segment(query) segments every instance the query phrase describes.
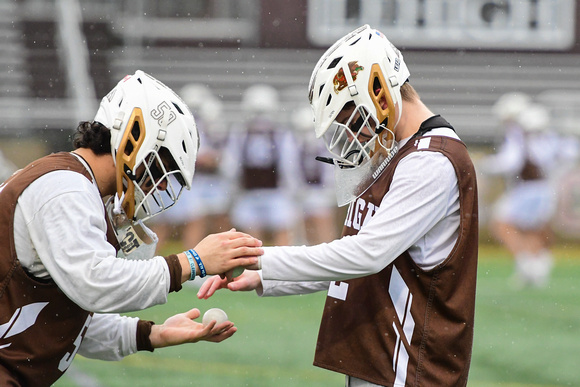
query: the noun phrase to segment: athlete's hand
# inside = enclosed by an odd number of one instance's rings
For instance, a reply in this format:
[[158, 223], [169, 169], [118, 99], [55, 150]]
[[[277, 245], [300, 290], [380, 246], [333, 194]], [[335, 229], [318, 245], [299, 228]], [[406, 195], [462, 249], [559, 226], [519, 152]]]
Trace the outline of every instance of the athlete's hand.
[[201, 315], [199, 309], [192, 309], [187, 312], [175, 315], [169, 318], [162, 325], [153, 325], [151, 328], [150, 338], [153, 348], [159, 348], [187, 343], [194, 343], [200, 341], [220, 342], [232, 336], [238, 330], [230, 320], [217, 325], [215, 320], [204, 327], [203, 324], [193, 321]]
[[245, 291], [258, 290], [258, 292], [262, 292], [262, 283], [259, 275], [256, 271], [246, 270], [239, 276], [232, 279], [228, 276], [222, 278], [219, 276], [214, 276], [207, 279], [202, 285], [197, 294], [198, 299], [207, 299], [213, 295], [219, 289], [227, 288], [232, 291]]
[[[194, 249], [198, 254], [205, 268], [207, 275], [219, 274], [223, 274], [237, 267], [255, 266], [258, 262], [258, 256], [263, 255], [262, 243], [261, 241], [245, 233], [235, 231], [235, 229], [231, 229], [230, 231], [209, 235], [196, 245]], [[184, 253], [182, 258], [187, 259]]]

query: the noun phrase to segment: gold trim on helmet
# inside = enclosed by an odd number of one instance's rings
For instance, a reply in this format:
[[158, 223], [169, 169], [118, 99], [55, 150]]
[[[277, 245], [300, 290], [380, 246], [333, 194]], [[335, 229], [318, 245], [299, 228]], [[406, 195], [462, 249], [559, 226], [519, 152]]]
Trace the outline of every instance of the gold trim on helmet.
[[[376, 114], [379, 124], [382, 124], [387, 118], [387, 129], [378, 135], [377, 142], [373, 151], [378, 151], [390, 148], [394, 140], [393, 131], [396, 120], [396, 111], [394, 103], [382, 71], [378, 63], [374, 63], [371, 68], [368, 87], [370, 96], [376, 110]], [[378, 79], [380, 86], [380, 90], [375, 90], [375, 79]], [[381, 107], [381, 99], [387, 101], [386, 108]]]
[[129, 219], [133, 219], [135, 212], [135, 186], [133, 182], [135, 179], [133, 172], [135, 166], [137, 153], [145, 139], [145, 126], [142, 109], [138, 108], [134, 108], [130, 117], [116, 154], [116, 165], [117, 171], [116, 180], [117, 194], [120, 198], [125, 191], [125, 195], [122, 204], [123, 209]]
[[[396, 120], [396, 112], [395, 105], [388, 89], [387, 82], [379, 65], [375, 63], [371, 67], [368, 87], [371, 98], [376, 109], [377, 117], [380, 123], [384, 122], [385, 118], [388, 118], [387, 125], [387, 129], [393, 130]], [[374, 85], [374, 80], [378, 78], [380, 85], [380, 89], [377, 95]], [[387, 103], [387, 107], [383, 109], [381, 106], [380, 101], [384, 98]]]

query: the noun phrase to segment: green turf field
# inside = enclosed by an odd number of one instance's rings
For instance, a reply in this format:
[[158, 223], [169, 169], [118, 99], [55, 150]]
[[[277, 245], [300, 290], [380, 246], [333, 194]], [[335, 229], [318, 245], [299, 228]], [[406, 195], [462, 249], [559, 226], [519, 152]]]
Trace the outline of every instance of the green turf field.
[[[239, 330], [233, 337], [219, 344], [205, 342], [157, 350], [153, 353], [141, 353], [131, 356], [120, 362], [105, 362], [90, 360], [77, 356], [73, 364], [75, 373], [67, 374], [55, 385], [61, 387], [84, 386], [206, 386], [217, 387], [232, 386], [267, 387], [343, 386], [343, 376], [311, 366], [324, 298], [323, 294], [274, 298], [259, 298], [252, 293], [232, 293], [223, 291], [209, 300], [198, 301], [195, 289], [184, 288], [180, 293], [170, 295], [169, 303], [137, 314], [145, 318], [160, 322], [170, 315], [196, 306], [203, 312], [212, 307], [220, 307], [226, 311]], [[483, 246], [480, 251], [480, 259], [474, 348], [469, 386], [477, 387], [490, 386], [514, 387], [533, 386], [580, 386], [580, 248], [560, 248], [556, 249], [557, 263], [550, 286], [545, 289], [517, 289], [510, 283], [511, 263], [505, 250], [491, 246]]]

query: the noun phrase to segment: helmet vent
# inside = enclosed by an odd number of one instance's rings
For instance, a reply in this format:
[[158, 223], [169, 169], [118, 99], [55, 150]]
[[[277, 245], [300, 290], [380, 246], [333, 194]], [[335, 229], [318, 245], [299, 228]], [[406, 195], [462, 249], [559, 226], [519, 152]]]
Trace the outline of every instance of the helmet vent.
[[330, 103], [332, 99], [332, 98], [331, 94], [329, 94], [326, 104], [327, 107]]
[[176, 103], [172, 102], [172, 103], [176, 109], [180, 114], [184, 115], [183, 111], [182, 110]]
[[359, 36], [359, 38], [350, 44], [349, 46], [352, 46], [359, 42], [361, 38]]
[[182, 141], [182, 147], [185, 153], [189, 153], [187, 151], [186, 145], [184, 141]]
[[338, 57], [336, 58], [331, 62], [327, 68], [328, 69], [330, 69], [335, 68], [338, 63], [342, 58], [343, 57]]
[[373, 92], [376, 97], [379, 93], [381, 89], [381, 86], [380, 81], [378, 77], [375, 77], [373, 81]]
[[131, 130], [131, 134], [132, 140], [127, 141], [124, 151], [124, 153], [128, 156], [129, 156], [133, 153], [134, 149], [134, 145], [133, 144], [138, 142], [141, 132], [140, 128], [139, 123], [138, 121], [135, 121]]
[[135, 121], [132, 128], [131, 133], [132, 136], [136, 142], [138, 142], [140, 137], [141, 132], [139, 122], [137, 121]]
[[132, 143], [132, 142], [128, 141], [126, 145], [124, 151], [125, 155], [130, 156], [133, 151], [134, 147]]

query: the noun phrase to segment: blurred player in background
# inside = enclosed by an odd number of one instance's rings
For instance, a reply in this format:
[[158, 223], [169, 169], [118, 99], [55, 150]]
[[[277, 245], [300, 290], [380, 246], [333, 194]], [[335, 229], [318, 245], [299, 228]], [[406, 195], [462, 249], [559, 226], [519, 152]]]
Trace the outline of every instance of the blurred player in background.
[[296, 186], [295, 144], [291, 129], [280, 124], [280, 107], [278, 91], [271, 86], [257, 83], [244, 91], [241, 103], [242, 114], [247, 115], [242, 127], [233, 127], [224, 155], [227, 159], [225, 169], [231, 182], [237, 184], [236, 200], [231, 211], [231, 219], [234, 226], [241, 230], [245, 230], [268, 243], [279, 245], [290, 245], [296, 216], [296, 209], [292, 199]]
[[550, 112], [543, 106], [533, 102], [531, 98], [521, 93], [508, 93], [499, 98], [493, 109], [505, 129], [505, 138], [497, 153], [482, 159], [479, 165], [479, 170], [488, 175], [498, 175], [504, 177], [507, 189], [495, 204], [490, 223], [490, 230], [497, 239], [506, 246], [515, 259], [515, 269], [514, 278], [517, 286], [543, 287], [548, 283], [554, 259], [550, 250], [552, 239], [551, 221], [555, 213], [557, 201], [557, 182], [560, 174], [575, 158], [574, 153], [563, 151], [568, 147], [563, 138], [550, 128]]
[[185, 191], [172, 212], [164, 212], [153, 220], [152, 228], [159, 237], [158, 249], [162, 250], [165, 242], [179, 235], [183, 246], [194, 246], [209, 233], [230, 230], [230, 224], [228, 215], [230, 203], [229, 194], [230, 186], [223, 171], [222, 155], [223, 149], [227, 141], [227, 131], [222, 117], [223, 109], [221, 100], [211, 92], [207, 86], [200, 84], [188, 84], [179, 92], [185, 103], [191, 108], [196, 120], [200, 140], [200, 144], [195, 167], [196, 172], [193, 181], [191, 190]]
[[142, 222], [171, 207], [178, 199], [182, 189], [191, 187], [198, 144], [198, 138], [194, 119], [188, 108], [175, 93], [157, 80], [138, 70], [134, 75], [126, 77], [102, 100], [94, 120], [80, 123], [73, 137], [74, 151], [53, 154], [35, 161], [8, 179], [0, 188], [0, 332], [0, 386], [50, 386], [69, 368], [76, 352], [90, 358], [117, 360], [136, 352], [202, 340], [219, 342], [230, 337], [236, 329], [231, 322], [204, 326], [194, 321], [200, 314], [196, 308], [171, 317], [162, 324], [122, 316], [116, 313], [135, 311], [167, 302], [168, 292], [180, 291], [183, 281], [257, 262], [260, 242], [245, 234], [232, 231], [209, 236], [187, 252], [162, 257], [154, 256], [155, 236]]
[[336, 203], [334, 191], [334, 180], [332, 169], [317, 160], [316, 156], [330, 156], [324, 144], [316, 139], [314, 132], [314, 124], [311, 109], [308, 105], [303, 108], [297, 109], [292, 112], [291, 121], [296, 134], [297, 153], [296, 158], [299, 164], [298, 188], [296, 190], [298, 201], [302, 208], [302, 222], [303, 239], [309, 244], [317, 244], [334, 240], [337, 236], [336, 227], [334, 223]]
[[316, 136], [324, 140], [331, 154], [337, 181], [336, 188], [339, 205], [350, 204], [341, 239], [313, 246], [267, 247], [261, 259], [261, 273], [247, 270], [232, 282], [213, 277], [206, 281], [197, 296], [206, 299], [218, 288], [227, 286], [232, 290], [256, 290], [262, 295], [276, 296], [329, 290], [317, 343], [314, 364], [346, 375], [347, 386], [466, 386], [473, 342], [478, 240], [478, 209], [475, 171], [465, 146], [448, 122], [425, 106], [409, 81], [410, 74], [401, 54], [382, 33], [365, 25], [337, 41], [322, 57], [315, 68], [310, 82], [309, 99], [314, 111]]

